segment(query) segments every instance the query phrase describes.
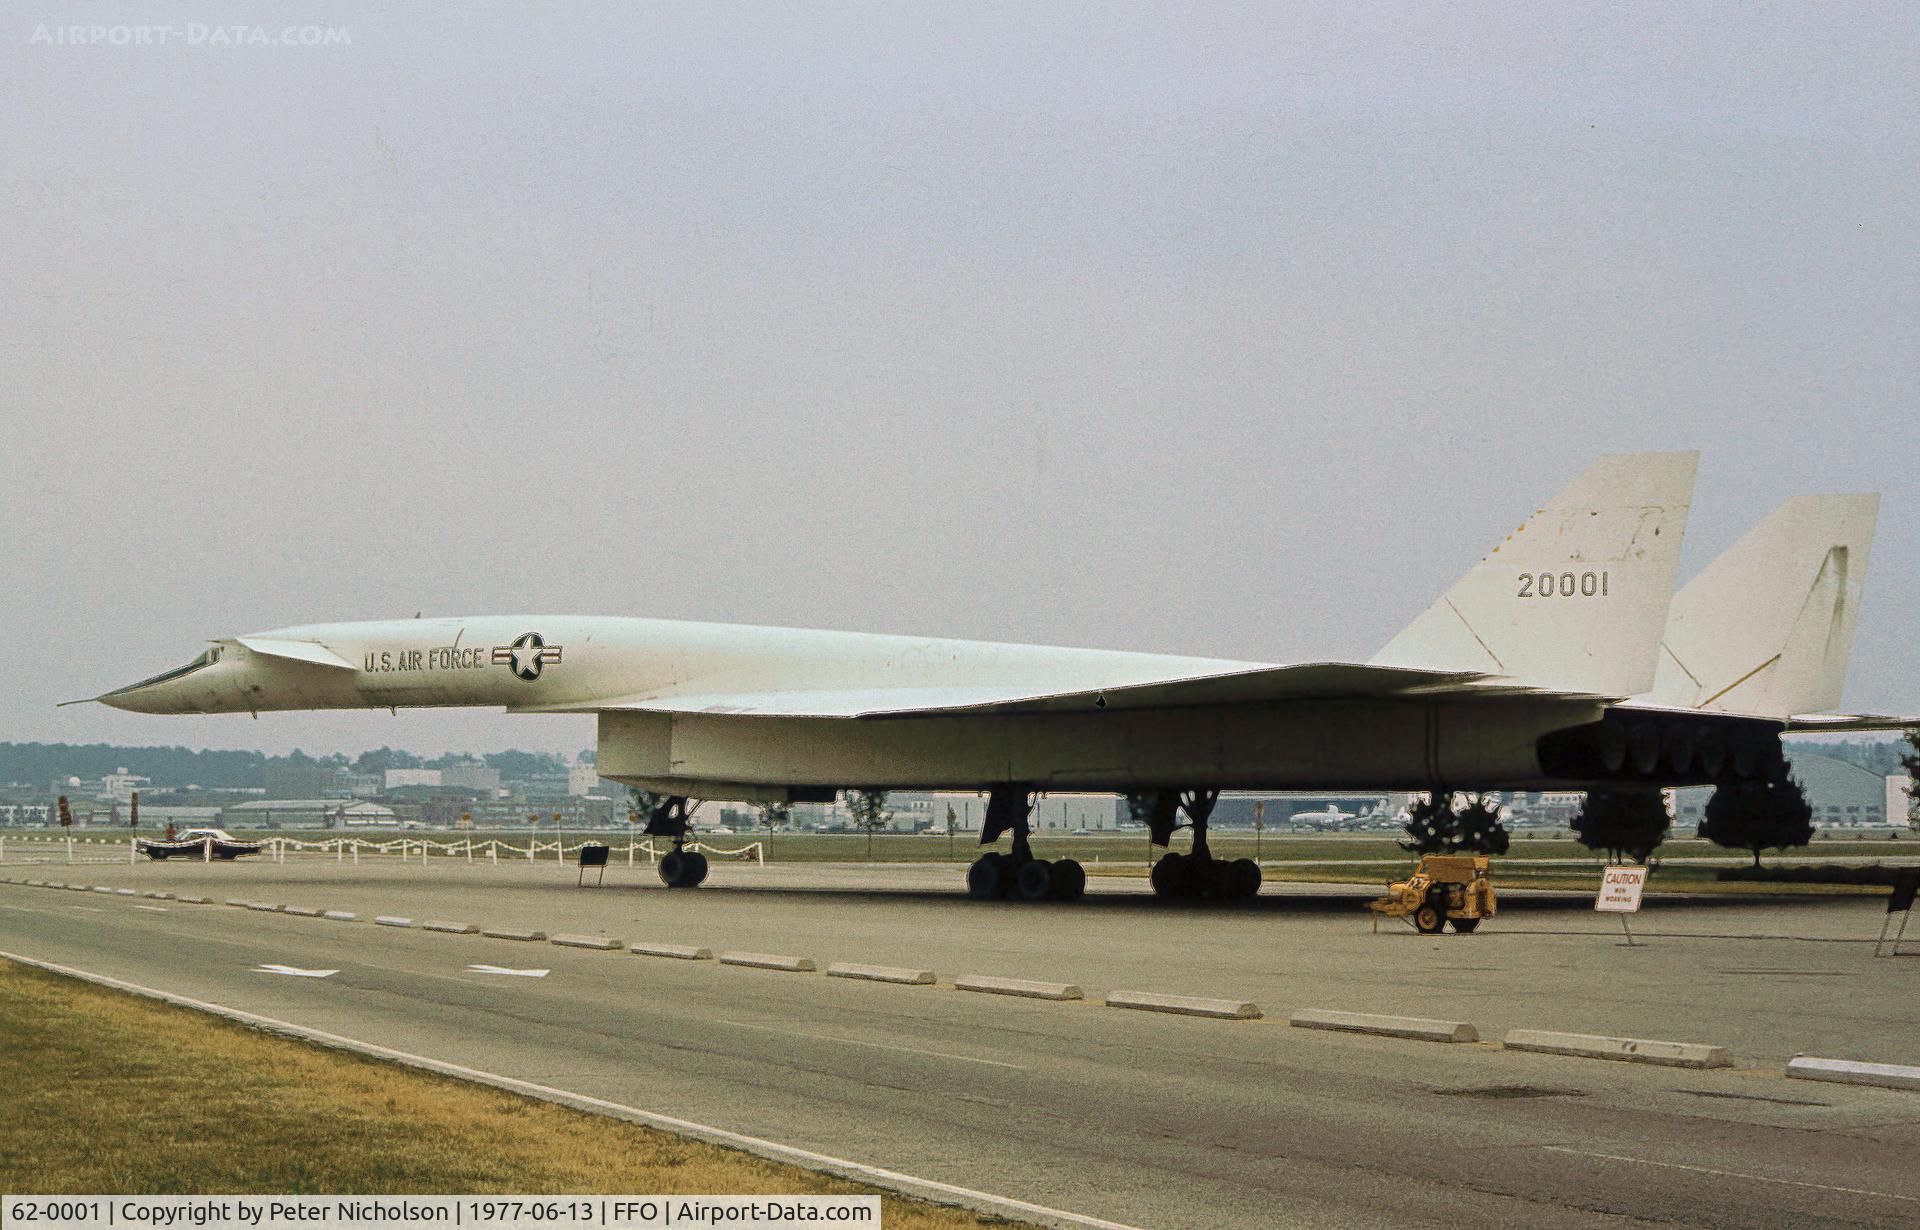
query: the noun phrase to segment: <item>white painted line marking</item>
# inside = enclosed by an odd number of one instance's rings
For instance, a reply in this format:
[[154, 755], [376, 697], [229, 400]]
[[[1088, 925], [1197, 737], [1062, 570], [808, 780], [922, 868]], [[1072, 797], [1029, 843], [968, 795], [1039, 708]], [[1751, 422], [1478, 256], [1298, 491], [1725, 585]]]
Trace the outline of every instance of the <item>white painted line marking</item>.
[[307, 978], [326, 978], [338, 973], [338, 969], [314, 970], [304, 969], [278, 964], [268, 963], [257, 966], [253, 972], [261, 972]]
[[149, 912], [170, 912], [166, 907], [161, 907], [145, 905], [136, 905], [132, 908]]
[[916, 1054], [1016, 1070], [1029, 1070], [1023, 1065], [1008, 1062], [912, 1047], [878, 1043], [832, 1035], [790, 1030], [768, 1025], [731, 1020], [718, 1020], [719, 1024], [783, 1034], [790, 1036], [884, 1050]]
[[1771, 1176], [1679, 1163], [1637, 1158], [1559, 1146], [1541, 1146], [1546, 1150], [1566, 1154], [1684, 1171], [1707, 1175], [1853, 1195], [1861, 1195], [1911, 1203], [1920, 1203], [1920, 1197], [1804, 1181], [1783, 1179]]
[[645, 1110], [612, 1101], [399, 1050], [94, 973], [1, 950], [0, 958], [100, 985], [420, 1069], [451, 1076], [567, 1106], [746, 1151], [765, 1158], [876, 1185], [917, 1197], [942, 1196], [976, 1210], [1098, 1230], [1139, 1230], [1128, 1225], [912, 1175]]
[[103, 909], [96, 907], [74, 905], [67, 907], [70, 909], [88, 912], [104, 912]]
[[483, 964], [469, 964], [466, 972], [496, 975], [545, 978], [550, 973], [550, 969], [522, 969]]

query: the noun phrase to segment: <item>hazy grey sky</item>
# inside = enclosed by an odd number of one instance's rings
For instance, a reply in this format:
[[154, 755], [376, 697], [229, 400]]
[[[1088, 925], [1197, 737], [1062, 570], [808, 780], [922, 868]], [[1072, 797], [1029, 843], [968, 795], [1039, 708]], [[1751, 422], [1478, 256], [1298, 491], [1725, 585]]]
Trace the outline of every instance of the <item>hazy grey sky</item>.
[[[346, 46], [217, 46], [205, 27], [258, 20], [253, 4], [12, 5], [0, 29], [0, 346], [6, 459], [0, 622], [19, 651], [0, 678], [0, 738], [325, 749], [588, 746], [592, 721], [472, 711], [166, 719], [55, 705], [187, 660], [205, 638], [306, 621], [463, 612], [568, 611], [826, 626], [1287, 660], [1366, 657], [1598, 451], [1701, 448], [1688, 573], [1791, 492], [1881, 489], [1886, 497], [1846, 702], [1908, 712], [1920, 705], [1916, 388], [1920, 388], [1920, 11], [1904, 5], [1362, 5], [1320, 6], [568, 5], [536, 17], [515, 6], [294, 6], [274, 21], [345, 29]], [[171, 46], [49, 45], [57, 26], [174, 25]]]

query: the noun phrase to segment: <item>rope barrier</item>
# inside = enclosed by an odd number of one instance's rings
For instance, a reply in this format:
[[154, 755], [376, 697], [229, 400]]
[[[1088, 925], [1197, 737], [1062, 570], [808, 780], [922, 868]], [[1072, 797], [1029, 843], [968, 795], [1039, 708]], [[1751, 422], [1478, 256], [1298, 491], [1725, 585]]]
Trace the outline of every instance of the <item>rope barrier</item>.
[[[564, 863], [587, 845], [613, 845], [612, 841], [588, 836], [577, 842], [529, 840], [525, 847], [491, 838], [481, 842], [469, 838], [445, 841], [408, 837], [377, 840], [346, 836], [313, 840], [272, 835], [257, 842], [270, 860], [284, 865], [288, 853], [332, 854], [341, 863], [350, 855], [357, 866], [362, 853], [385, 856], [398, 855], [403, 863], [417, 852], [424, 866], [434, 854], [472, 862], [481, 854], [496, 867], [502, 854], [534, 861], [551, 851], [556, 862]], [[692, 839], [683, 848], [723, 858], [753, 858], [760, 866], [766, 863], [765, 843], [757, 841], [730, 848]], [[628, 866], [633, 866], [640, 854], [653, 865], [670, 846], [657, 845], [653, 839], [635, 840], [631, 836], [626, 844]], [[67, 838], [67, 845], [119, 845], [119, 839], [98, 838]], [[57, 844], [61, 839], [41, 840], [15, 837], [16, 845]], [[137, 860], [139, 837], [127, 842], [129, 862]]]

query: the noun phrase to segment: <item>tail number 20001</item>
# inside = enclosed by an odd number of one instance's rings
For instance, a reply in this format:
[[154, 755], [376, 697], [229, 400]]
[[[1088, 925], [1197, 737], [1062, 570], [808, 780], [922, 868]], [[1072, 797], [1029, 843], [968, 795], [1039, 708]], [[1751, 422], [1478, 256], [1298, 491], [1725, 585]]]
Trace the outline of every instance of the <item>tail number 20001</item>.
[[1567, 572], [1524, 573], [1519, 575], [1517, 598], [1543, 598], [1606, 597], [1610, 595], [1609, 573], [1605, 571], [1586, 571], [1581, 573]]

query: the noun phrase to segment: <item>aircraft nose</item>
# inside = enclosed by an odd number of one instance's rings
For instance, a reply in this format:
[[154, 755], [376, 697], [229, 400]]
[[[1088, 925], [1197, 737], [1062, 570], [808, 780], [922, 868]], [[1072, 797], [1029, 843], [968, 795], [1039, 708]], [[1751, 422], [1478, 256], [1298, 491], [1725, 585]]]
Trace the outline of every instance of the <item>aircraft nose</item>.
[[153, 714], [167, 714], [207, 711], [211, 701], [212, 668], [221, 661], [227, 647], [216, 644], [186, 665], [90, 699], [124, 711]]

